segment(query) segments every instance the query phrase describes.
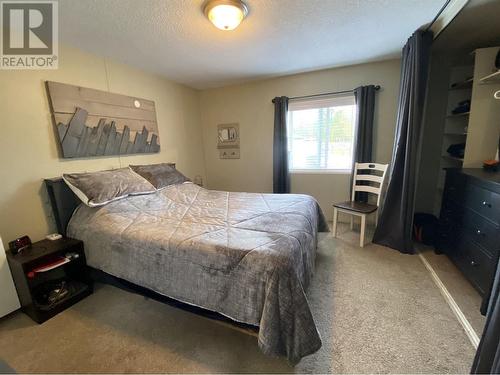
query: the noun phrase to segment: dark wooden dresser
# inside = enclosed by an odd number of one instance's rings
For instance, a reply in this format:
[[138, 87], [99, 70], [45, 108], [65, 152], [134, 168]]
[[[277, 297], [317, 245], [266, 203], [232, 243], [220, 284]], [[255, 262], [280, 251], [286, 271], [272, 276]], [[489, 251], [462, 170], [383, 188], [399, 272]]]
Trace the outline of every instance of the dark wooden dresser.
[[468, 169], [448, 168], [446, 172], [446, 178], [440, 215], [438, 237], [436, 245], [437, 250], [446, 253], [483, 297], [483, 302], [481, 309], [484, 313], [500, 252], [500, 173], [494, 172], [487, 172], [482, 169]]

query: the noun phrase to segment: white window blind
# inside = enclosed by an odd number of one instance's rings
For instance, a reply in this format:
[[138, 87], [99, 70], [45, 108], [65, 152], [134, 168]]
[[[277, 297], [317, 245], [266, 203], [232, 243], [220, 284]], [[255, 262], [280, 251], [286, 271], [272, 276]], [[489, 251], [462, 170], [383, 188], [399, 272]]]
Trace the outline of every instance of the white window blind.
[[354, 94], [342, 96], [335, 96], [296, 100], [291, 100], [288, 109], [287, 129], [288, 141], [289, 170], [350, 170], [352, 166], [356, 110]]

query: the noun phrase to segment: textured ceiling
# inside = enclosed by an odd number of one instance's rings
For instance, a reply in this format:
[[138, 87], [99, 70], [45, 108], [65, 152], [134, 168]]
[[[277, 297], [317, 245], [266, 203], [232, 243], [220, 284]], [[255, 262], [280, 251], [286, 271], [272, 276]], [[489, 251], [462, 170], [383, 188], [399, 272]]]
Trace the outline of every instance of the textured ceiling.
[[165, 76], [173, 80], [198, 89], [220, 86], [261, 78], [378, 60], [399, 56], [400, 50], [411, 33], [422, 25], [431, 21], [446, 0], [246, 0], [250, 11], [249, 15], [237, 29], [231, 32], [218, 30], [202, 14], [202, 0], [59, 0], [59, 16], [60, 37], [62, 42]]

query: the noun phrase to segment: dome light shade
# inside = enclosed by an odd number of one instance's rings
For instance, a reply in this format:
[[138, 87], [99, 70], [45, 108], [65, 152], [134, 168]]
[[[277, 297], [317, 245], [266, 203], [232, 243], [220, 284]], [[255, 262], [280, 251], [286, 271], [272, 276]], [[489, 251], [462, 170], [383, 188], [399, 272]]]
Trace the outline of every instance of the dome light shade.
[[204, 12], [208, 19], [218, 28], [222, 30], [234, 30], [248, 14], [248, 7], [240, 0], [209, 0], [204, 7]]

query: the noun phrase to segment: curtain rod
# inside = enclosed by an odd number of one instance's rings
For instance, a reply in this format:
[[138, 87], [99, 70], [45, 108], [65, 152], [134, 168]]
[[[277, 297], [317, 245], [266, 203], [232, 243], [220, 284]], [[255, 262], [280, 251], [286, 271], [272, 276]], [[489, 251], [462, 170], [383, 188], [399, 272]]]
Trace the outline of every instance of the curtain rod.
[[[354, 89], [350, 89], [352, 90], [347, 90], [332, 92], [323, 93], [310, 95], [300, 96], [294, 97], [290, 97], [289, 100], [303, 99], [307, 98], [311, 98], [323, 96], [334, 95], [350, 93], [354, 92]], [[376, 85], [375, 88], [376, 92], [377, 91], [381, 89], [381, 86], [380, 85]], [[274, 99], [272, 101], [274, 104]]]

